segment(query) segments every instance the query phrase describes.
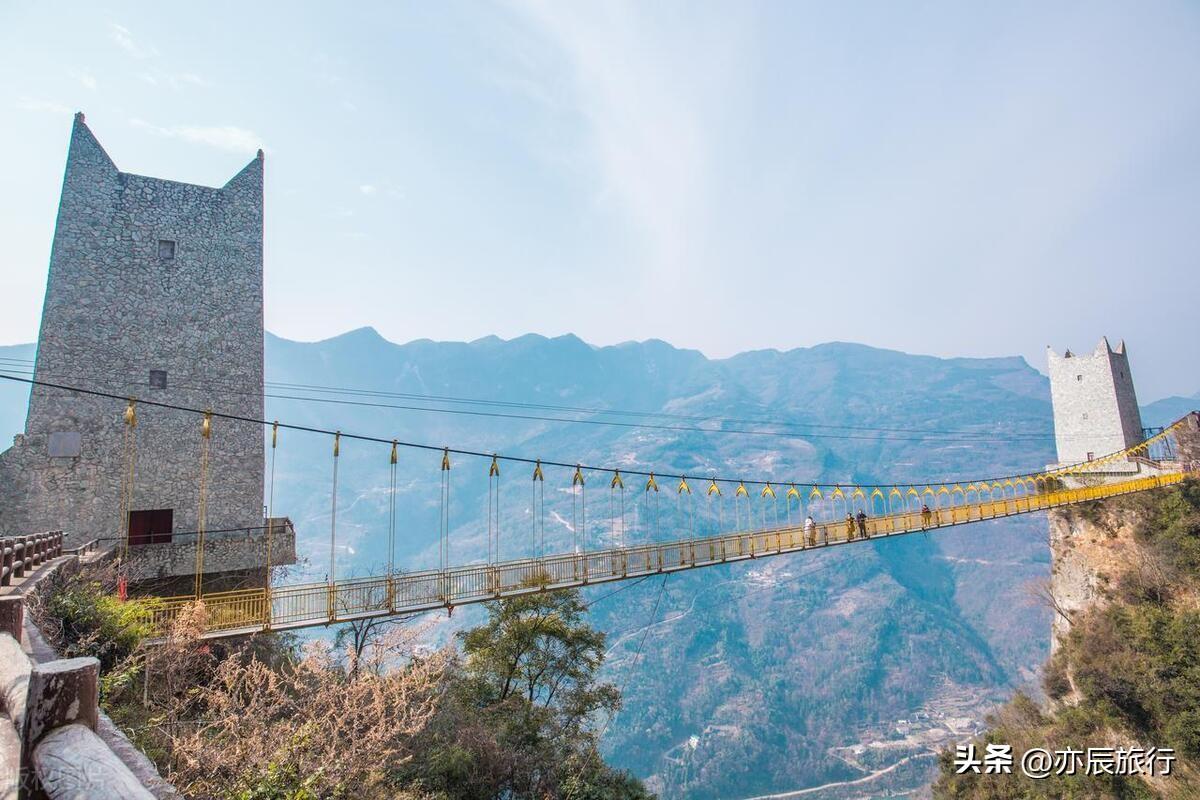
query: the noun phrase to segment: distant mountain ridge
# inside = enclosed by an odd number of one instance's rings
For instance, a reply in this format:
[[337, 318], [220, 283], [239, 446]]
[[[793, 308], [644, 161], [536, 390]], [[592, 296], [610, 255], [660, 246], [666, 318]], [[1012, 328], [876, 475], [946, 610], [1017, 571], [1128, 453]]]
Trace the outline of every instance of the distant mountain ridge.
[[[617, 587], [589, 589], [593, 618], [610, 634], [609, 677], [626, 687], [626, 705], [607, 730], [605, 751], [668, 797], [740, 797], [852, 779], [910, 756], [914, 759], [873, 789], [899, 791], [919, 786], [932, 769], [921, 748], [895, 733], [925, 713], [977, 718], [985, 705], [1030, 679], [1048, 651], [1049, 614], [1027, 600], [1026, 584], [1049, 574], [1045, 520], [1029, 517], [803, 555], [730, 565]], [[392, 343], [365, 327], [321, 342], [301, 343], [267, 335], [268, 417], [302, 425], [513, 455], [696, 475], [762, 476], [781, 481], [909, 481], [1027, 471], [1054, 460], [1047, 379], [1020, 358], [942, 359], [838, 342], [786, 351], [758, 350], [718, 360], [656, 340], [595, 347], [573, 336]], [[344, 441], [339, 468], [338, 575], [378, 571], [386, 561], [387, 447]], [[297, 576], [320, 580], [328, 570], [331, 453], [326, 437], [282, 432], [274, 509], [295, 519], [306, 564]], [[397, 563], [409, 570], [436, 564], [438, 452], [405, 451], [399, 469]], [[452, 561], [486, 557], [486, 462], [455, 457]], [[630, 481], [631, 537], [685, 536], [688, 510], [672, 486], [655, 499]], [[502, 556], [520, 556], [532, 547], [526, 469], [503, 465]], [[571, 548], [569, 476], [547, 473], [548, 549]], [[594, 511], [582, 536], [594, 545], [609, 536], [606, 476], [592, 475], [588, 489]], [[757, 420], [786, 421], [794, 436], [699, 433], [696, 418], [739, 429], [765, 429]], [[0, 434], [19, 430], [25, 404], [11, 388], [0, 386]], [[537, 406], [634, 411], [639, 415], [572, 413]], [[0, 356], [33, 358], [29, 345], [0, 349]], [[304, 390], [301, 385], [369, 390], [375, 394]], [[662, 525], [650, 525], [652, 503], [661, 505]], [[1167, 410], [1166, 400], [1147, 406], [1147, 417]], [[551, 422], [537, 417], [569, 417], [588, 423]], [[466, 608], [447, 624], [471, 618]], [[487, 399], [510, 406], [462, 402]]]

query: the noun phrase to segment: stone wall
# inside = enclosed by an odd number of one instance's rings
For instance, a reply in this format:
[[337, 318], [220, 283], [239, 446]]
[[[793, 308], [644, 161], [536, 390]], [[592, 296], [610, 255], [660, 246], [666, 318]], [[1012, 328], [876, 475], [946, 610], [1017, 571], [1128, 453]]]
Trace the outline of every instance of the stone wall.
[[[35, 369], [38, 381], [85, 387], [120, 395], [255, 418], [263, 416], [263, 296], [262, 287], [263, 161], [261, 153], [222, 188], [209, 188], [119, 172], [79, 114], [74, 122], [53, 243]], [[61, 528], [72, 543], [96, 537], [115, 538], [122, 536], [121, 497], [126, 465], [124, 401], [82, 396], [50, 387], [33, 387], [25, 431], [0, 458], [0, 534]], [[196, 531], [198, 523], [201, 450], [200, 417], [142, 404], [137, 408], [136, 455], [132, 509], [174, 509], [174, 531]], [[264, 441], [260, 425], [215, 419], [210, 444], [206, 524], [207, 529], [247, 528], [262, 525]]]
[[1048, 359], [1058, 460], [1061, 465], [1087, 461], [1090, 455], [1099, 457], [1128, 448], [1142, 440], [1142, 425], [1131, 373], [1123, 341], [1114, 352], [1105, 337], [1091, 355], [1077, 355], [1068, 350], [1062, 357], [1048, 349]]
[[[204, 573], [250, 572], [267, 564], [267, 538], [263, 529], [240, 531], [224, 531], [205, 536]], [[182, 540], [168, 543], [143, 545], [131, 549], [128, 565], [128, 575], [131, 581], [139, 582], [194, 575], [196, 560], [197, 537], [189, 536]], [[296, 559], [294, 527], [289, 519], [280, 518], [272, 521], [270, 563], [275, 566], [293, 564]]]
[[1175, 443], [1180, 461], [1184, 468], [1194, 472], [1200, 472], [1200, 412], [1191, 412], [1184, 420], [1182, 424], [1175, 434]]

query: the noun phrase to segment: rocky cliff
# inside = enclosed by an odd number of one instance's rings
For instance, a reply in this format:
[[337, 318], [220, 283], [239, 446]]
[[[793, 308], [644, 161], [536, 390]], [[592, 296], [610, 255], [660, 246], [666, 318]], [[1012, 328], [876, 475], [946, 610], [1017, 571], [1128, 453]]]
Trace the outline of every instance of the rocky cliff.
[[[1175, 487], [1098, 502], [1051, 514], [1052, 576], [1042, 596], [1054, 607], [1056, 649], [1043, 671], [1044, 699], [1021, 693], [988, 718], [989, 728], [974, 744], [979, 752], [988, 744], [1005, 744], [1013, 747], [1014, 767], [1011, 774], [959, 774], [953, 751], [944, 752], [934, 797], [967, 800], [1016, 797], [1189, 798], [1200, 796], [1200, 778], [1195, 767], [1200, 756], [1200, 483], [1189, 481]], [[1023, 754], [1034, 747], [1060, 753], [1066, 748], [1169, 749], [1174, 760], [1169, 774], [1090, 772], [1083, 766], [1033, 781], [1019, 767]]]

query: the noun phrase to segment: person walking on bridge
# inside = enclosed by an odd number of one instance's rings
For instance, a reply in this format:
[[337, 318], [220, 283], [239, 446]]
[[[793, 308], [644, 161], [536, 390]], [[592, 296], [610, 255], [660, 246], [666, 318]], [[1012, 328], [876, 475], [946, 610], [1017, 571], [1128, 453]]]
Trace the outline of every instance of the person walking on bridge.
[[931, 527], [932, 513], [927, 504], [923, 504], [921, 511], [922, 525], [922, 530]]
[[807, 546], [814, 546], [816, 543], [816, 537], [815, 522], [812, 516], [810, 515], [805, 518], [803, 529]]
[[857, 515], [856, 519], [859, 537], [863, 539], [867, 539], [867, 527], [866, 529], [867, 516], [864, 510], [860, 510]]
[[847, 541], [852, 541], [855, 537], [855, 524], [853, 516], [848, 512], [845, 518], [846, 530], [846, 537]]

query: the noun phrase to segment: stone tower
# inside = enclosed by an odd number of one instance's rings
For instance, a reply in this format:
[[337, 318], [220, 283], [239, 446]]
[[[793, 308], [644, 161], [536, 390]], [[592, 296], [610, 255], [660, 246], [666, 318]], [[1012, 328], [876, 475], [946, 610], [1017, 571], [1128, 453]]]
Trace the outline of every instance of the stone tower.
[[[52, 248], [35, 367], [35, 380], [259, 419], [263, 416], [263, 152], [219, 189], [119, 172], [86, 124], [82, 113], [75, 115]], [[31, 393], [25, 431], [0, 458], [0, 533], [63, 530], [70, 541], [123, 536], [122, 487], [127, 465], [122, 402], [35, 385]], [[136, 466], [130, 510], [131, 535], [145, 544], [185, 541], [198, 525], [201, 441], [199, 416], [141, 404], [137, 411]], [[209, 532], [263, 527], [264, 437], [260, 425], [214, 420], [210, 443], [206, 523]]]
[[1125, 449], [1142, 440], [1142, 424], [1124, 341], [1113, 350], [1103, 337], [1092, 354], [1078, 355], [1068, 350], [1061, 356], [1048, 347], [1048, 359], [1058, 463], [1067, 464], [1082, 462]]

